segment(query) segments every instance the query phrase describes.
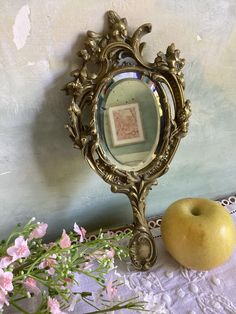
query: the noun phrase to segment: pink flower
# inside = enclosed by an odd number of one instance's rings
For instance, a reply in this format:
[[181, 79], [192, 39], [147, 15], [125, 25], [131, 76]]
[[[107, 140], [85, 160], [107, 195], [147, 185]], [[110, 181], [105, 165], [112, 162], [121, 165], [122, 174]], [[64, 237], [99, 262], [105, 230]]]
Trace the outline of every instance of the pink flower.
[[47, 244], [43, 243], [45, 244], [42, 244], [43, 247], [46, 251], [50, 249], [57, 244], [53, 243], [55, 242], [51, 242]]
[[47, 273], [50, 275], [53, 275], [55, 272], [54, 265], [58, 264], [57, 263], [56, 259], [55, 261], [56, 256], [54, 255], [53, 255], [48, 258], [44, 260], [39, 264], [38, 268], [41, 269], [47, 269]]
[[75, 286], [74, 281], [72, 278], [66, 277], [68, 278], [64, 278], [63, 280], [64, 284], [62, 286], [61, 284], [61, 289], [63, 290], [67, 289], [69, 291], [73, 293], [72, 290], [73, 290]]
[[6, 295], [1, 289], [0, 292], [0, 309], [2, 309], [5, 303], [8, 307], [9, 303], [7, 299]]
[[8, 292], [13, 290], [12, 280], [13, 278], [13, 274], [10, 272], [4, 272], [1, 268], [0, 271], [0, 289], [6, 294]]
[[59, 244], [62, 249], [67, 248], [69, 248], [71, 246], [71, 242], [70, 238], [67, 234], [64, 228], [63, 231], [62, 236], [59, 243]]
[[60, 309], [60, 305], [58, 301], [54, 298], [51, 298], [49, 295], [48, 300], [48, 302], [47, 303], [49, 312], [53, 314], [65, 314], [65, 312], [62, 312]]
[[8, 248], [7, 251], [8, 255], [12, 256], [12, 262], [16, 261], [17, 259], [27, 257], [30, 255], [30, 251], [27, 244], [27, 240], [26, 239], [25, 241], [23, 236], [19, 236], [19, 237], [15, 239], [15, 245]]
[[37, 281], [32, 278], [28, 277], [23, 283], [23, 285], [26, 289], [29, 292], [34, 294], [35, 295], [39, 295], [41, 291], [40, 290], [37, 286]]
[[86, 262], [80, 265], [80, 267], [81, 270], [89, 270], [93, 268], [94, 266], [95, 265], [91, 262]]
[[116, 296], [117, 292], [116, 286], [115, 288], [113, 285], [112, 278], [110, 278], [107, 283], [106, 286], [106, 290], [108, 297], [110, 300], [114, 298]]
[[47, 271], [48, 274], [52, 276], [53, 275], [55, 274], [55, 269], [51, 267], [51, 269], [50, 267]]
[[113, 259], [114, 255], [115, 257], [115, 252], [113, 248], [109, 249], [111, 250], [105, 250], [105, 252], [100, 250], [95, 251], [92, 255], [95, 259], [100, 260], [104, 259], [105, 258]]
[[79, 299], [79, 296], [78, 295], [74, 295], [70, 303], [70, 305], [68, 309], [68, 312], [71, 312], [75, 310], [75, 307]]
[[107, 238], [108, 237], [112, 237], [110, 238], [114, 237], [115, 233], [112, 231], [108, 230], [106, 233]]
[[115, 252], [113, 248], [109, 249], [111, 250], [105, 250], [105, 255], [106, 257], [111, 259], [115, 256]]
[[74, 230], [79, 236], [80, 234], [80, 242], [83, 242], [85, 238], [86, 232], [87, 232], [83, 227], [79, 227], [75, 222], [74, 224]]
[[104, 255], [104, 251], [98, 250], [97, 250], [93, 252], [92, 257], [97, 260], [102, 260], [105, 256]]
[[90, 256], [86, 256], [86, 261], [84, 263], [80, 264], [80, 268], [81, 270], [85, 270], [92, 269], [94, 265], [93, 258]]
[[8, 256], [4, 256], [6, 257], [1, 258], [0, 263], [0, 268], [5, 268], [11, 264], [12, 262], [12, 257]]
[[29, 236], [29, 240], [41, 238], [46, 234], [46, 229], [47, 231], [48, 225], [45, 223], [40, 223], [30, 234]]

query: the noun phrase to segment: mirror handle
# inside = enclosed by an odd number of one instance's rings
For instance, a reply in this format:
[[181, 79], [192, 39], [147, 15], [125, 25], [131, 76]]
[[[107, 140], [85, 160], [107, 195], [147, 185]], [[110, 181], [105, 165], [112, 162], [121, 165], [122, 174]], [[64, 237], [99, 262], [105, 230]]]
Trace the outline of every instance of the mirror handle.
[[129, 252], [131, 260], [133, 264], [136, 269], [141, 271], [145, 271], [151, 268], [155, 263], [157, 259], [157, 251], [155, 242], [153, 237], [148, 227], [149, 226], [145, 227], [144, 226], [140, 227], [134, 226], [133, 236], [130, 241], [129, 246]]
[[140, 185], [132, 186], [132, 191], [128, 194], [131, 204], [133, 212], [134, 222], [133, 236], [130, 241], [129, 246], [129, 252], [131, 260], [133, 264], [137, 270], [144, 271], [150, 269], [155, 263], [157, 259], [157, 251], [155, 242], [148, 225], [147, 221], [145, 217], [145, 198], [148, 193], [151, 183], [145, 184], [141, 181]]

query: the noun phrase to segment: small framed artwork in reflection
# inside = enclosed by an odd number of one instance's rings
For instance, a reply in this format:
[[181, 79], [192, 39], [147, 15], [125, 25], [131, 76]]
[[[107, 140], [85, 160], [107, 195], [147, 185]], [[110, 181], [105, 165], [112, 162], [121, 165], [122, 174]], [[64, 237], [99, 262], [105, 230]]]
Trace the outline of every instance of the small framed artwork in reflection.
[[114, 147], [119, 146], [138, 143], [144, 141], [144, 135], [142, 123], [140, 115], [139, 104], [137, 103], [132, 103], [111, 107], [109, 109], [109, 118], [113, 144]]

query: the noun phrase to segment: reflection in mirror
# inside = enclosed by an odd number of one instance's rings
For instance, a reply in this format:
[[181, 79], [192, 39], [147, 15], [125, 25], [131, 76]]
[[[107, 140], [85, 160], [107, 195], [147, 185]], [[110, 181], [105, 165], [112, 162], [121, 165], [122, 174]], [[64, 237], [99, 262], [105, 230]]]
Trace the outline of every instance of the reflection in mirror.
[[160, 133], [160, 118], [162, 115], [162, 110], [160, 104], [159, 96], [154, 83], [146, 76], [138, 72], [126, 72], [121, 74], [115, 75], [109, 85], [104, 86], [101, 93], [98, 105], [99, 111], [98, 127], [100, 136], [101, 144], [106, 153], [111, 157], [114, 162], [124, 169], [134, 170], [138, 170], [145, 167], [155, 156], [155, 151], [159, 141]]

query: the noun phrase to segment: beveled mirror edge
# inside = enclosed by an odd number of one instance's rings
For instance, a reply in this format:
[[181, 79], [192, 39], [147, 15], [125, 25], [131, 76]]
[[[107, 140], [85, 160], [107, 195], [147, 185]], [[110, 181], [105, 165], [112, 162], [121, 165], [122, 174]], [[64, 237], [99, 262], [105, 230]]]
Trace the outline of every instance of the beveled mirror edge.
[[[66, 85], [64, 89], [67, 93], [72, 95], [72, 100], [68, 110], [70, 121], [66, 126], [75, 148], [81, 149], [84, 156], [91, 167], [102, 177], [104, 181], [110, 184], [112, 191], [126, 194], [129, 198], [132, 206], [134, 217], [134, 236], [130, 243], [130, 257], [136, 268], [140, 270], [147, 270], [155, 263], [157, 256], [156, 248], [145, 218], [145, 198], [158, 177], [166, 172], [179, 144], [181, 138], [188, 133], [188, 121], [191, 114], [190, 101], [184, 99], [184, 79], [182, 71], [184, 64], [184, 59], [180, 58], [180, 52], [173, 43], [167, 48], [166, 53], [159, 52], [153, 63], [146, 62], [143, 58], [143, 49], [145, 44], [141, 42], [141, 37], [151, 31], [151, 24], [147, 23], [139, 27], [131, 37], [128, 33], [127, 21], [113, 11], [107, 11], [109, 29], [107, 33], [103, 34], [88, 31], [84, 49], [80, 50], [78, 55], [82, 60], [81, 67], [72, 72], [73, 80]], [[161, 152], [147, 167], [138, 171], [126, 171], [119, 169], [107, 159], [98, 142], [96, 122], [97, 99], [102, 82], [110, 80], [113, 71], [122, 71], [140, 68], [144, 73], [148, 73], [154, 81], [159, 82], [163, 81], [169, 88], [174, 97], [175, 119], [171, 119], [169, 104], [167, 98], [165, 104], [166, 116], [164, 137]], [[125, 65], [117, 66], [117, 52], [125, 51], [130, 54], [138, 65], [134, 67]], [[86, 110], [91, 110], [91, 117], [88, 124], [83, 122], [83, 115]], [[89, 63], [97, 64], [99, 68], [96, 72], [90, 72], [88, 68]]]
[[[129, 76], [130, 72], [133, 76], [136, 75], [140, 77], [137, 79], [131, 79], [133, 80], [137, 80], [143, 84], [149, 91], [152, 96], [155, 107], [155, 112], [160, 120], [159, 113], [159, 106], [161, 107], [159, 94], [158, 97], [158, 102], [155, 98], [153, 92], [149, 86], [145, 83], [143, 83], [143, 79], [149, 79], [149, 82], [154, 83], [145, 75], [151, 76], [150, 71], [145, 71], [141, 68], [137, 67], [134, 68], [130, 67], [127, 68], [126, 67], [114, 70], [109, 73], [112, 83], [109, 82], [109, 91], [113, 85], [117, 86], [117, 83], [122, 82], [127, 80], [123, 78], [117, 78], [121, 74], [126, 74]], [[114, 155], [108, 152], [110, 162], [117, 166], [117, 168], [131, 172], [131, 171], [135, 172], [139, 172], [141, 170], [146, 168], [155, 157], [156, 156], [155, 152], [158, 145], [159, 139], [160, 125], [159, 121], [157, 126], [158, 134], [158, 139], [156, 136], [153, 146], [156, 148], [150, 151], [154, 154], [149, 155], [148, 158], [141, 163], [135, 166], [123, 165], [116, 162]], [[98, 105], [97, 116], [100, 117], [100, 95], [102, 90], [107, 89], [106, 80], [105, 82], [101, 81], [99, 88], [94, 96], [97, 100]], [[104, 136], [101, 134], [103, 127], [101, 124], [100, 128], [98, 122], [97, 124], [97, 128], [98, 142], [105, 142]], [[103, 149], [104, 145], [100, 145], [101, 150], [103, 150], [103, 154], [106, 155], [108, 149]], [[102, 112], [105, 109], [102, 105]], [[95, 119], [98, 120], [99, 118]], [[104, 92], [101, 93], [104, 94]]]

